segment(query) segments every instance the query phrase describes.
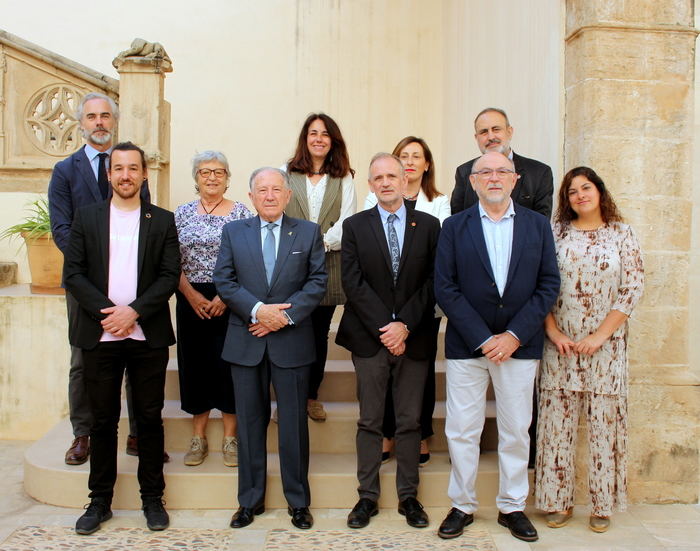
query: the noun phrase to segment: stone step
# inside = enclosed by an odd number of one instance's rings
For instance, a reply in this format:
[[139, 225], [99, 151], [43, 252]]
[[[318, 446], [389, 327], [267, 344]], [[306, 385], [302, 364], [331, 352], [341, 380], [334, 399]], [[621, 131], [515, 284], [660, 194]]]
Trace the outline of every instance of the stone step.
[[[330, 402], [325, 405], [328, 417], [325, 422], [308, 421], [309, 430], [310, 448], [312, 453], [356, 453], [355, 439], [359, 407], [357, 402]], [[192, 433], [192, 417], [180, 409], [179, 402], [167, 401], [164, 407], [163, 416], [166, 450], [184, 453], [188, 449]], [[433, 421], [434, 435], [429, 439], [430, 450], [447, 452], [447, 444], [444, 432], [445, 418], [445, 403], [437, 401]], [[497, 449], [497, 433], [495, 423], [495, 402], [487, 402], [487, 417], [482, 439], [482, 449], [493, 450]], [[219, 411], [212, 411], [207, 429], [207, 438], [210, 451], [220, 451], [223, 438], [223, 426]], [[269, 452], [278, 452], [278, 425], [272, 421], [269, 426], [267, 444]], [[125, 439], [129, 429], [124, 403], [119, 427], [120, 449], [125, 445]], [[277, 404], [272, 403], [273, 410]]]
[[[63, 461], [63, 454], [71, 438], [70, 423], [65, 419], [28, 449], [25, 456], [25, 489], [30, 496], [42, 502], [54, 505], [78, 508], [87, 502], [89, 463], [79, 466], [66, 466]], [[232, 509], [236, 508], [237, 469], [223, 466], [220, 452], [212, 451], [201, 466], [187, 468], [183, 463], [183, 452], [175, 451], [171, 453], [172, 461], [164, 466], [167, 487], [164, 498], [169, 509]], [[357, 500], [356, 453], [311, 453], [309, 477], [312, 497], [312, 508], [351, 508]], [[432, 461], [421, 470], [421, 482], [418, 497], [424, 505], [431, 507], [448, 507], [449, 503], [446, 493], [450, 469], [448, 455], [443, 452], [432, 453]], [[136, 474], [137, 458], [126, 456], [120, 443], [118, 462], [118, 474], [113, 505], [116, 509], [139, 509], [140, 504]], [[493, 504], [498, 490], [497, 456], [493, 451], [481, 454], [477, 484], [477, 491], [482, 504]], [[286, 508], [282, 491], [278, 456], [272, 452], [268, 457], [268, 482], [266, 508]], [[381, 467], [381, 488], [380, 508], [395, 508], [397, 504], [395, 485], [396, 462], [392, 460]]]

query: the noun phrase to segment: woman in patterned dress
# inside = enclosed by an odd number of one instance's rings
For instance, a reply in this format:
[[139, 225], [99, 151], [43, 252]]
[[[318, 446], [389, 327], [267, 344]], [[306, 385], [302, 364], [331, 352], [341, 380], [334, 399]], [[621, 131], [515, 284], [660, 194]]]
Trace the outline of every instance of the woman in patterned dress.
[[563, 527], [571, 519], [574, 501], [576, 443], [580, 413], [585, 416], [588, 429], [588, 482], [592, 505], [589, 526], [594, 532], [606, 532], [614, 509], [625, 510], [626, 502], [627, 396], [628, 387], [627, 344], [627, 320], [642, 294], [644, 277], [641, 251], [634, 232], [623, 220], [613, 200], [600, 177], [589, 167], [577, 167], [566, 173], [559, 191], [559, 204], [554, 223], [554, 234], [561, 279], [560, 296], [544, 323], [547, 335], [539, 379], [539, 411], [536, 471], [536, 506], [547, 512], [547, 525], [553, 528]]
[[218, 296], [212, 280], [212, 274], [218, 255], [223, 225], [231, 221], [253, 216], [245, 205], [225, 198], [224, 194], [228, 188], [230, 176], [228, 161], [222, 153], [215, 151], [204, 151], [193, 158], [192, 173], [199, 199], [180, 206], [176, 209], [175, 220], [180, 244], [182, 271], [176, 296], [177, 344], [178, 366], [182, 409], [193, 416], [193, 435], [189, 449], [184, 458], [185, 465], [193, 466], [201, 464], [208, 454], [206, 430], [211, 409], [219, 409], [222, 413], [224, 437], [222, 445], [223, 459], [226, 466], [236, 466], [238, 462], [234, 392], [229, 367], [221, 358], [228, 320], [228, 309]]

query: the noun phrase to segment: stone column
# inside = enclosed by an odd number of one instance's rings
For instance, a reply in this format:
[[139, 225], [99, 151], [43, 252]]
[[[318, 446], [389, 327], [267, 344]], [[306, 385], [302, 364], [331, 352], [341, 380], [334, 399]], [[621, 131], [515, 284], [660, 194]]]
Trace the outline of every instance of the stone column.
[[688, 310], [699, 306], [688, 305], [689, 257], [691, 239], [692, 169], [695, 34], [692, 0], [567, 0], [565, 63], [565, 171], [582, 164], [594, 168], [606, 182], [628, 222], [632, 224], [642, 244], [646, 269], [646, 292], [630, 323], [629, 445], [629, 502], [696, 502], [698, 498], [698, 456], [700, 405], [698, 355], [689, 356]]
[[143, 149], [147, 158], [149, 175], [148, 180], [153, 203], [169, 209], [170, 190], [169, 179], [170, 157], [170, 104], [164, 100], [164, 89], [165, 73], [172, 72], [172, 63], [160, 44], [135, 39], [130, 50], [120, 53], [112, 62], [120, 75], [119, 100], [120, 115], [119, 128], [119, 141], [132, 141]]

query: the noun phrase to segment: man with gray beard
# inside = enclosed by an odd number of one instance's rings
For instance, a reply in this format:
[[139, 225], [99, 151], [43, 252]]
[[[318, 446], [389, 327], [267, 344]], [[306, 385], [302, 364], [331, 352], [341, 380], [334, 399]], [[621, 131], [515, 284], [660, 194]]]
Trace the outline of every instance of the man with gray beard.
[[[109, 167], [109, 156], [112, 150], [115, 131], [119, 116], [118, 108], [113, 99], [101, 93], [91, 92], [84, 96], [78, 105], [76, 116], [86, 144], [66, 159], [57, 163], [53, 171], [48, 190], [49, 209], [52, 235], [57, 246], [65, 255], [68, 248], [69, 238], [75, 212], [81, 207], [107, 200], [111, 195], [107, 174]], [[71, 365], [69, 375], [69, 411], [74, 439], [65, 456], [65, 463], [69, 465], [79, 465], [86, 462], [90, 453], [89, 436], [92, 420], [86, 393], [81, 349], [71, 346]], [[79, 307], [73, 296], [66, 292], [69, 328], [76, 323]], [[127, 453], [137, 454], [136, 441], [136, 427], [130, 414], [130, 435]], [[141, 199], [145, 202], [151, 202], [147, 182], [143, 183], [140, 194]], [[130, 404], [130, 389], [127, 378], [127, 399]]]

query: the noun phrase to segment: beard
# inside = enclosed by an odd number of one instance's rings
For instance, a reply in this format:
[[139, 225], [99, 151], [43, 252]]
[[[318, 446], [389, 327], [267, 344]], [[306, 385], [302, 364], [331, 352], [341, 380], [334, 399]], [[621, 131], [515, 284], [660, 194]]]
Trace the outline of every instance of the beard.
[[[91, 143], [98, 145], [103, 145], [107, 144], [111, 142], [113, 137], [112, 133], [103, 128], [99, 127], [91, 132], [85, 129], [81, 129], [82, 134], [85, 140]], [[101, 135], [96, 132], [105, 132]]]
[[134, 185], [126, 189], [122, 189], [118, 184], [112, 186], [114, 194], [118, 195], [121, 199], [130, 199], [139, 194], [141, 186]]

